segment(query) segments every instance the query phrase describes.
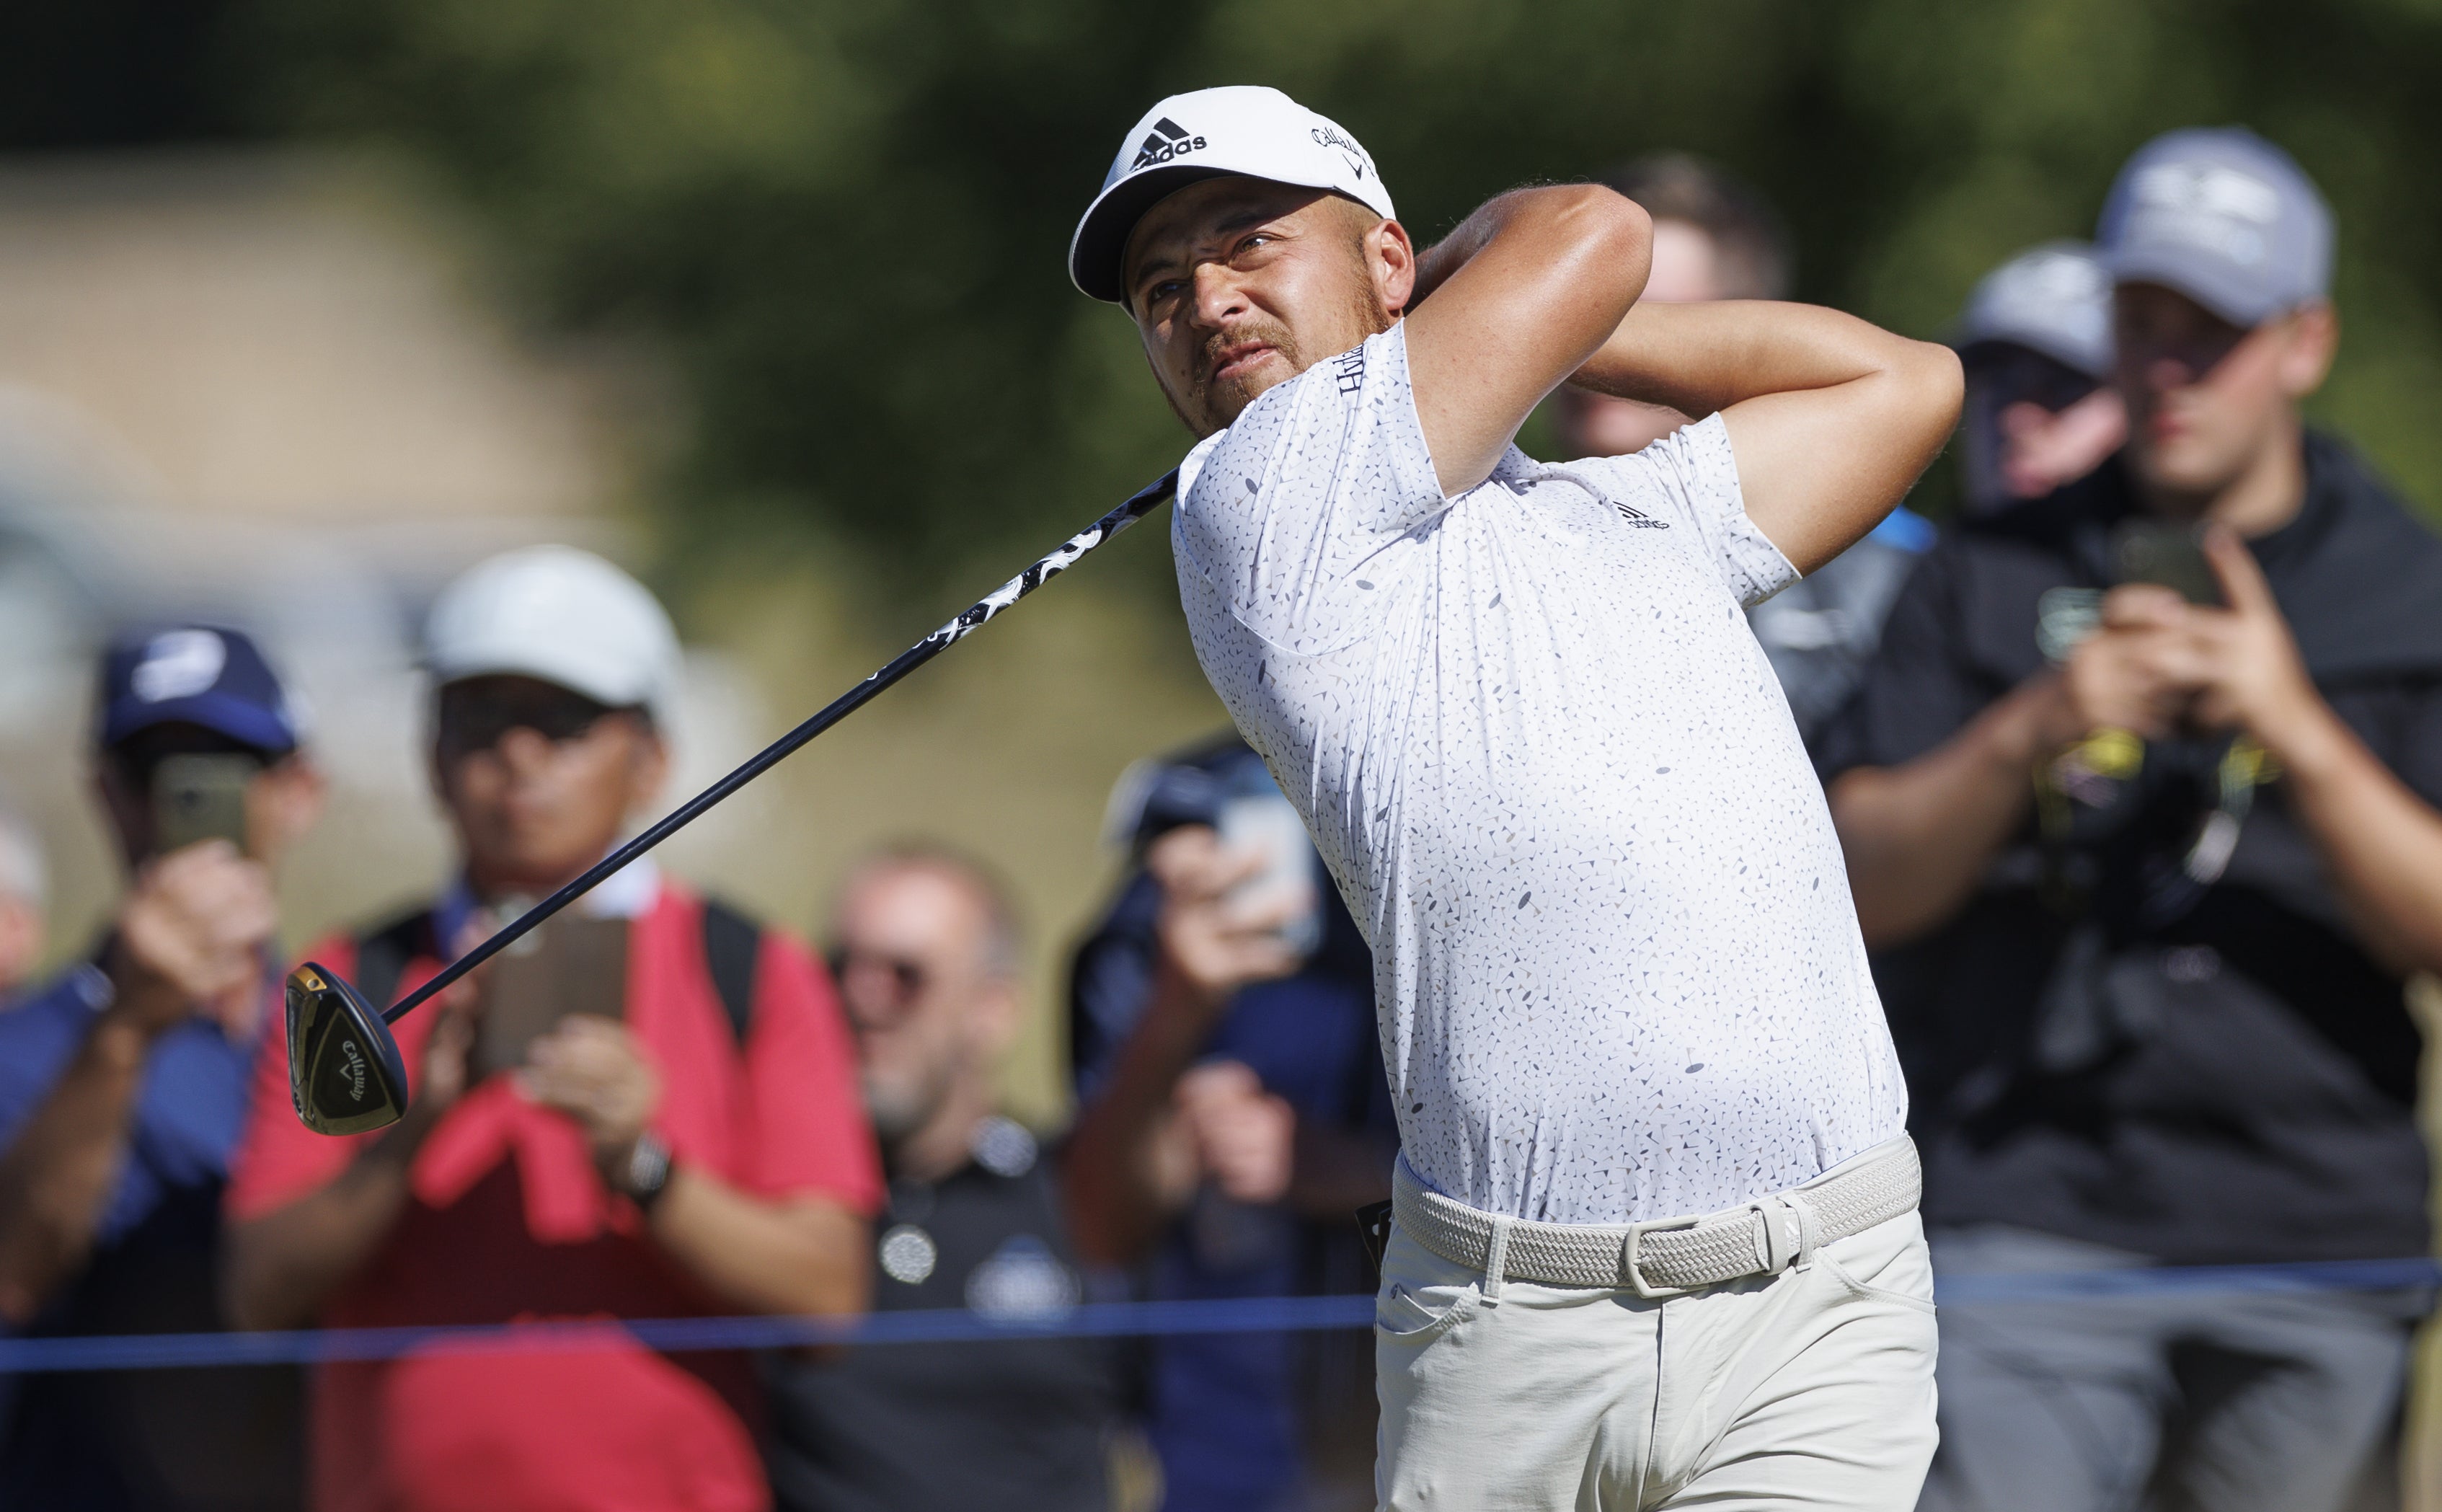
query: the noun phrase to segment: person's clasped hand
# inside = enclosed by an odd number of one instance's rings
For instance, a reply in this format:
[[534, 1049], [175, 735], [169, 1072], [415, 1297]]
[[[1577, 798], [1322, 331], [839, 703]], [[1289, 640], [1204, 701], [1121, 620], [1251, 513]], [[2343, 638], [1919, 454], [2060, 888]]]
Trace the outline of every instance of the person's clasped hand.
[[1240, 1062], [1223, 1060], [1198, 1066], [1182, 1076], [1174, 1093], [1174, 1104], [1194, 1149], [1199, 1175], [1212, 1181], [1225, 1196], [1242, 1203], [1267, 1204], [1285, 1196], [1294, 1175], [1295, 1112], [1286, 1101], [1266, 1090], [1253, 1069]]
[[[432, 1005], [432, 1022], [420, 1057], [419, 1076], [405, 1121], [419, 1138], [466, 1091], [472, 1080], [471, 1059], [483, 1005], [483, 987], [492, 969], [487, 962], [446, 990]], [[483, 941], [483, 929], [471, 919], [461, 926], [452, 943], [452, 958], [467, 955]]]
[[2155, 740], [2185, 729], [2245, 731], [2277, 753], [2285, 736], [2321, 705], [2292, 636], [2258, 564], [2236, 534], [2218, 527], [2208, 533], [2204, 549], [2219, 581], [2227, 607], [2194, 606], [2167, 588], [2140, 584], [2116, 588], [2104, 597], [2101, 628], [2073, 651], [2061, 676], [2062, 720], [2052, 732], [2055, 744], [2066, 744], [2096, 729], [2120, 728]]
[[1251, 983], [1286, 976], [1298, 969], [1302, 957], [1284, 941], [1280, 930], [1294, 918], [1298, 906], [1292, 900], [1248, 900], [1232, 891], [1264, 870], [1265, 859], [1260, 853], [1229, 850], [1210, 826], [1193, 825], [1175, 828], [1153, 843], [1146, 852], [1146, 868], [1162, 888], [1163, 903], [1157, 926], [1163, 970], [1173, 973], [1205, 1011], [1216, 1012], [1236, 991]]
[[159, 1033], [192, 1014], [213, 1019], [234, 1037], [250, 1036], [264, 1012], [264, 952], [278, 926], [278, 912], [268, 870], [225, 840], [210, 840], [147, 862], [139, 870], [117, 918], [116, 945], [108, 967], [117, 990], [116, 1011], [145, 1033]]
[[663, 1088], [660, 1075], [627, 1025], [602, 1016], [574, 1014], [533, 1042], [516, 1081], [521, 1093], [536, 1103], [560, 1111], [574, 1120], [585, 1133], [597, 1163], [610, 1169], [625, 1164], [661, 1102]]

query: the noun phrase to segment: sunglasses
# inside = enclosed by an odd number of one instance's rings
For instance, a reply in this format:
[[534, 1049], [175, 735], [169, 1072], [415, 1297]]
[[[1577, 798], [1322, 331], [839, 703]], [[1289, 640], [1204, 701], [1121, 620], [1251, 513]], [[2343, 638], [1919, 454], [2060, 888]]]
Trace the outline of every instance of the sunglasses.
[[2030, 401], [2056, 414], [2099, 389], [2098, 380], [2046, 355], [2023, 349], [1986, 349], [1977, 351], [1970, 359], [1969, 373], [1978, 397], [1996, 412], [2013, 403]]
[[929, 983], [930, 972], [923, 963], [903, 957], [834, 946], [827, 955], [826, 958], [834, 981], [844, 987], [851, 973], [877, 970], [887, 974], [890, 980], [894, 1004], [904, 1007], [920, 996]]
[[527, 728], [556, 746], [590, 735], [604, 717], [620, 711], [570, 690], [521, 681], [477, 680], [445, 686], [439, 695], [438, 742], [444, 756], [454, 758], [495, 749], [512, 729]]

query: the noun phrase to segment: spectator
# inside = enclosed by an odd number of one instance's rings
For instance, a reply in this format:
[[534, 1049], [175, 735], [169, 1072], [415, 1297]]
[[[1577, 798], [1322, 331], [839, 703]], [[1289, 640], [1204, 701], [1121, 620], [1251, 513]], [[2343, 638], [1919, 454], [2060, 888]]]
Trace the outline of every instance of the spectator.
[[[853, 1084], [852, 1055], [826, 977], [799, 946], [636, 863], [594, 891], [582, 908], [622, 944], [584, 971], [566, 934], [556, 1019], [540, 987], [512, 993], [514, 956], [398, 1027], [415, 1094], [405, 1119], [379, 1133], [336, 1139], [305, 1132], [291, 1110], [284, 1044], [267, 1045], [228, 1198], [229, 1307], [245, 1326], [462, 1324], [747, 1312], [837, 1316], [865, 1304], [867, 1214], [880, 1184]], [[541, 547], [491, 558], [444, 591], [427, 628], [426, 664], [436, 683], [431, 777], [458, 844], [463, 870], [438, 899], [387, 926], [319, 944], [312, 954], [382, 1001], [423, 981], [527, 900], [554, 890], [600, 858], [662, 784], [678, 656], [668, 621], [647, 592], [605, 561], [570, 548]], [[770, 1501], [753, 1432], [761, 1416], [751, 1359], [736, 1352], [664, 1356], [609, 1331], [597, 1348], [471, 1356], [435, 1348], [393, 1361], [329, 1364], [316, 1377], [310, 1466], [314, 1503], [325, 1512], [487, 1507], [753, 1509]]]
[[[2302, 428], [2297, 406], [2322, 382], [2335, 349], [2328, 211], [2311, 183], [2279, 149], [2236, 129], [2174, 132], [2139, 151], [2113, 187], [2098, 239], [2116, 282], [2116, 383], [2130, 410], [2127, 449], [2082, 484], [1966, 526], [1936, 549], [1906, 589], [1863, 692], [1825, 753], [1856, 901], [1911, 1084], [1935, 1264], [1949, 1274], [2424, 1255], [2426, 1161], [2412, 1116], [2419, 1042], [2402, 1005], [2402, 975], [2442, 957], [2442, 547], [2338, 441]], [[2396, 1416], [2416, 1297], [2178, 1291], [1945, 1308], [1939, 1379], [1942, 1440], [1923, 1505], [2027, 1512], [2135, 1506], [2150, 1493], [2182, 1505], [2310, 1512], [2336, 1507]], [[2199, 526], [2224, 608], [2119, 576], [2112, 534], [2160, 554]]]
[[[237, 631], [190, 625], [116, 643], [102, 660], [94, 763], [96, 788], [130, 877], [105, 937], [64, 974], [0, 1017], [0, 1317], [13, 1330], [52, 1337], [214, 1330], [220, 1200], [246, 1105], [247, 1077], [274, 982], [272, 867], [319, 811], [323, 784], [301, 750], [287, 699], [254, 643]], [[288, 1372], [252, 1370], [45, 1375], [23, 1381], [0, 1459], [0, 1506], [27, 1507], [257, 1508], [294, 1504], [299, 1497], [295, 1379]], [[155, 777], [176, 757], [199, 757], [219, 786], [219, 838], [183, 828]]]
[[[1115, 830], [1139, 845], [1145, 861], [1078, 956], [1073, 979], [1073, 1052], [1082, 1110], [1066, 1162], [1079, 1248], [1090, 1264], [1134, 1270], [1143, 1294], [1169, 1300], [1364, 1290], [1372, 1284], [1351, 1212], [1387, 1195], [1396, 1138], [1376, 1044], [1370, 957], [1290, 810], [1255, 755], [1234, 737], [1137, 774], [1115, 801]], [[1168, 1485], [1167, 1512], [1261, 1512], [1370, 1489], [1373, 1437], [1370, 1339], [1339, 1336], [1240, 1334], [1155, 1339], [1142, 1358], [1145, 1424]], [[1221, 841], [1223, 831], [1282, 838], [1274, 856], [1303, 869], [1304, 900], [1261, 884], [1241, 891], [1265, 856]]]
[[[1812, 741], [1827, 719], [1849, 698], [1879, 635], [1882, 619], [1910, 568], [1934, 537], [1931, 524], [1902, 506], [1839, 557], [1749, 610], [1750, 623], [1779, 680], [1802, 736]], [[1663, 154], [1637, 160], [1606, 178], [1610, 186], [1646, 209], [1653, 223], [1651, 265], [1643, 300], [1666, 302], [1785, 299], [1790, 289], [1792, 258], [1781, 220], [1757, 192], [1716, 167], [1683, 154]], [[1562, 444], [1571, 457], [1619, 455], [1639, 450], [1688, 423], [1688, 415], [1564, 385], [1557, 396]]]
[[[834, 914], [831, 955], [888, 1180], [888, 1206], [877, 1249], [876, 1312], [966, 1307], [1008, 1321], [1054, 1320], [1078, 1302], [1082, 1289], [1051, 1172], [1026, 1128], [993, 1112], [993, 1071], [1022, 1020], [1018, 931], [1006, 893], [978, 865], [935, 847], [884, 850], [852, 871]], [[901, 1345], [776, 1362], [772, 1480], [781, 1506], [796, 1512], [893, 1512], [902, 1508], [998, 1507], [1016, 1512], [1107, 1512], [1105, 1461], [1117, 1406], [1111, 1351], [1103, 1340], [1020, 1338], [996, 1343]]]
[[0, 796], [0, 1007], [4, 1007], [30, 980], [42, 957], [47, 935], [48, 872], [40, 834], [22, 812]]
[[[1786, 299], [1792, 284], [1793, 261], [1785, 227], [1772, 206], [1747, 185], [1708, 162], [1682, 153], [1664, 153], [1639, 158], [1605, 176], [1603, 182], [1644, 208], [1653, 223], [1650, 266], [1642, 301], [1667, 303]], [[1640, 450], [1689, 423], [1691, 417], [1675, 410], [1565, 386], [1556, 394], [1561, 442], [1572, 457], [1623, 455]]]
[[1986, 276], [1973, 290], [1954, 337], [1966, 376], [1960, 457], [1965, 509], [1972, 515], [1991, 514], [2014, 503], [2044, 497], [2086, 476], [2120, 448], [2126, 435], [2125, 408], [2108, 379], [2112, 366], [2110, 275], [2089, 246], [2075, 242], [2052, 242], [2023, 252]]

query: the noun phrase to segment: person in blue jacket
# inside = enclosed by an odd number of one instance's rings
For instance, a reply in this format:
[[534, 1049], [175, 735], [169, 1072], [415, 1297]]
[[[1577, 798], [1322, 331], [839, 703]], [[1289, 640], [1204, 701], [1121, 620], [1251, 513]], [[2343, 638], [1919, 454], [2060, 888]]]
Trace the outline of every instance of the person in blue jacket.
[[[1352, 1212], [1388, 1195], [1396, 1134], [1376, 1036], [1371, 957], [1290, 808], [1253, 752], [1233, 735], [1131, 773], [1113, 802], [1113, 828], [1141, 860], [1076, 956], [1071, 992], [1072, 1057], [1080, 1113], [1065, 1162], [1075, 1239], [1082, 1257], [1161, 1300], [1363, 1292], [1374, 1284]], [[1142, 1419], [1164, 1473], [1167, 1512], [1291, 1510], [1370, 1485], [1373, 1442], [1370, 1339], [1355, 1334], [1240, 1333], [1164, 1338], [1147, 1344], [1141, 1362]]]
[[[67, 970], [0, 1014], [0, 1324], [24, 1337], [205, 1331], [220, 1327], [216, 1263], [222, 1187], [246, 1108], [255, 1049], [274, 1012], [279, 978], [271, 866], [319, 813], [323, 784], [304, 756], [290, 701], [254, 642], [234, 629], [189, 624], [118, 641], [103, 657], [95, 747], [95, 783], [129, 873], [128, 887], [101, 938]], [[275, 1508], [300, 1502], [299, 1398], [293, 1372], [262, 1368], [39, 1375], [22, 1382], [0, 1441], [0, 1505], [114, 1512], [121, 1508]], [[205, 757], [223, 779], [229, 833], [173, 846], [175, 792], [157, 779], [179, 757]]]

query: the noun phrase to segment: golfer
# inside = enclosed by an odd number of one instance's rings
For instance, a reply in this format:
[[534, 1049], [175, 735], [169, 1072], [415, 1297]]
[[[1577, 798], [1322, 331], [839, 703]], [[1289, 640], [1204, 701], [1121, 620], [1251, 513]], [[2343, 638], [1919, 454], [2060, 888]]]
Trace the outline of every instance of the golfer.
[[[1071, 274], [1084, 293], [1123, 305], [1169, 402], [1201, 440], [1183, 464], [1173, 534], [1183, 602], [1202, 666], [1305, 821], [1376, 953], [1379, 1035], [1401, 1127], [1394, 1227], [1377, 1303], [1378, 1499], [1386, 1508], [1909, 1508], [1934, 1446], [1934, 1321], [1903, 1085], [1867, 967], [1834, 833], [1781, 692], [1740, 611], [1864, 536], [1936, 454], [1959, 407], [1956, 358], [1830, 311], [1764, 301], [1638, 306], [1651, 238], [1642, 210], [1595, 186], [1528, 189], [1493, 199], [1431, 249], [1414, 247], [1370, 157], [1348, 133], [1271, 89], [1230, 87], [1166, 99], [1134, 128], [1071, 243]], [[1634, 455], [1542, 466], [1510, 445], [1527, 412], [1564, 381], [1705, 418]]]

